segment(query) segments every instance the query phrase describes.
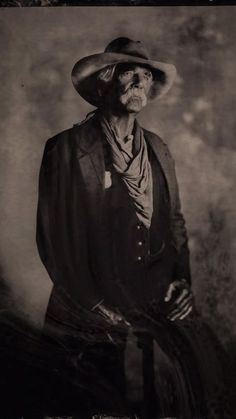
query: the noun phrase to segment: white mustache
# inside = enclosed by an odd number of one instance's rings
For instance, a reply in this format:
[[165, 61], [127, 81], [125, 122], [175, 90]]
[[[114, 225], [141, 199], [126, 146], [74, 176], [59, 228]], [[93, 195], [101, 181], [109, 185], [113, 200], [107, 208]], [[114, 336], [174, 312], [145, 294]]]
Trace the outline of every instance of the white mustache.
[[129, 87], [124, 93], [124, 94], [127, 98], [128, 99], [133, 96], [137, 97], [141, 99], [146, 99], [146, 96], [144, 90], [136, 87]]

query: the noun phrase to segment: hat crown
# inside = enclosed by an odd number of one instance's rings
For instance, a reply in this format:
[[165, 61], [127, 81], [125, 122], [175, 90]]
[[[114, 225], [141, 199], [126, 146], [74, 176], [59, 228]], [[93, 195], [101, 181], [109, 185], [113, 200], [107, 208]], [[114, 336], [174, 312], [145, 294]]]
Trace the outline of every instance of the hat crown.
[[110, 42], [105, 49], [104, 53], [114, 53], [131, 55], [137, 57], [145, 59], [149, 59], [149, 55], [147, 50], [143, 44], [139, 41], [134, 41], [128, 38], [124, 37], [120, 37]]

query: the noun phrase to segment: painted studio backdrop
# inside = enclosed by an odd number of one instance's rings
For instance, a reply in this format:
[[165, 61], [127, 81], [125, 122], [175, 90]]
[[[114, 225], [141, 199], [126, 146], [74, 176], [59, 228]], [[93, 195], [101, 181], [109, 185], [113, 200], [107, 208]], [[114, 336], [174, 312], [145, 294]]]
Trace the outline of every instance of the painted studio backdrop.
[[72, 67], [79, 58], [100, 51], [113, 39], [123, 35], [147, 44], [152, 58], [176, 64], [178, 74], [174, 87], [166, 97], [148, 106], [139, 117], [144, 127], [159, 134], [168, 144], [175, 159], [184, 213], [186, 218], [190, 241], [193, 288], [197, 307], [231, 354], [236, 346], [236, 275], [236, 227], [234, 181], [236, 177], [235, 121], [236, 59], [235, 51], [236, 31], [236, 7], [98, 7], [14, 9], [0, 9], [1, 85], [0, 151], [1, 155], [0, 178], [0, 252], [2, 297], [1, 302], [1, 313], [11, 313], [41, 327], [51, 288], [51, 282], [38, 256], [35, 239], [38, 176], [44, 145], [47, 139], [83, 119], [92, 108], [77, 94], [72, 85], [70, 76]]

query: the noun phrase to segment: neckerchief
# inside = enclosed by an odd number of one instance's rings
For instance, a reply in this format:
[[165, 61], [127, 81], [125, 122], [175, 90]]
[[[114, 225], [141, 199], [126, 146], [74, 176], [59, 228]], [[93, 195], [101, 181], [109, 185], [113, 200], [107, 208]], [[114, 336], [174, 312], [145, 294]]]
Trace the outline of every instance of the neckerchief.
[[[135, 207], [137, 216], [140, 222], [144, 224], [145, 227], [150, 228], [153, 209], [152, 184], [152, 175], [150, 163], [148, 157], [147, 147], [143, 132], [136, 120], [135, 123], [134, 136], [129, 138], [126, 142], [119, 139], [116, 135], [113, 128], [103, 115], [100, 119], [101, 126], [107, 140], [111, 148], [112, 160], [113, 167], [120, 176], [127, 188], [130, 196], [133, 200]], [[132, 142], [134, 142], [133, 147], [134, 152], [132, 149]]]

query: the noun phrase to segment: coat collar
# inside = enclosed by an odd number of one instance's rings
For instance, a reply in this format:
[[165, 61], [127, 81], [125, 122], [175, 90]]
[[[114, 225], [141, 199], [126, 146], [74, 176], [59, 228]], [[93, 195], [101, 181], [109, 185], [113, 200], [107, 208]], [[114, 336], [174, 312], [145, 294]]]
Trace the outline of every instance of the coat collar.
[[155, 134], [144, 129], [144, 136], [146, 140], [152, 149], [159, 162], [165, 177], [167, 183], [170, 199], [171, 205], [171, 209], [174, 210], [175, 204], [176, 181], [175, 177], [175, 173], [173, 169], [173, 160], [169, 152], [166, 144]]
[[96, 114], [93, 115], [88, 117], [85, 120], [78, 124], [74, 125], [74, 128], [77, 140], [78, 149], [81, 153], [81, 156], [85, 154], [88, 154], [94, 151], [94, 149], [96, 150], [98, 146], [102, 139], [102, 134], [98, 119]]
[[103, 186], [104, 180], [105, 166], [103, 148], [102, 138], [102, 134], [98, 119], [94, 116], [87, 119], [79, 125], [74, 126], [76, 142], [77, 146], [77, 158], [80, 159], [82, 170], [88, 167], [88, 163], [92, 164], [97, 176], [99, 181]]

